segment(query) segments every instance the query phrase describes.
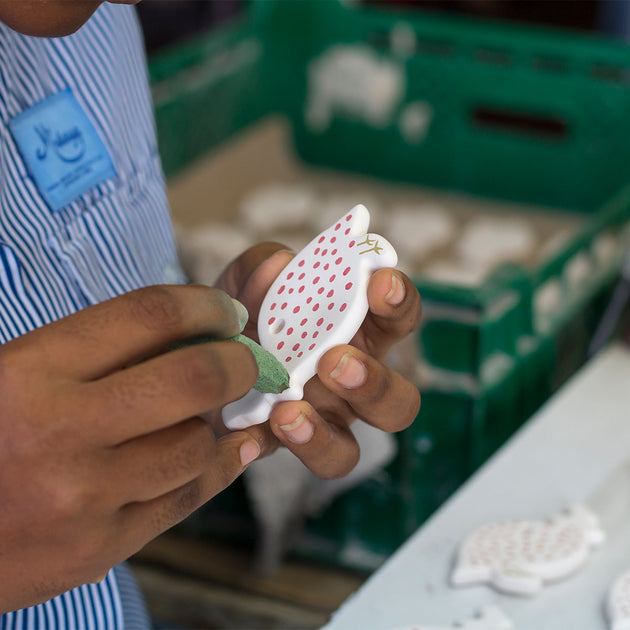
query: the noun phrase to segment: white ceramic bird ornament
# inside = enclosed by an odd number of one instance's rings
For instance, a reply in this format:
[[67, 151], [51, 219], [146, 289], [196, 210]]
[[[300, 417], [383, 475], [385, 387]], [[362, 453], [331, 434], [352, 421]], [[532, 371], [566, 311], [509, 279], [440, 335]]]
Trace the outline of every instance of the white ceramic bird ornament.
[[451, 577], [453, 585], [458, 586], [486, 583], [505, 593], [517, 595], [534, 595], [542, 590], [544, 583], [565, 578], [581, 568], [585, 563], [592, 549], [602, 544], [605, 538], [598, 516], [583, 504], [577, 504], [565, 513], [545, 521], [527, 520], [513, 520], [490, 523], [477, 529], [465, 539], [459, 550], [455, 567]]
[[241, 429], [267, 421], [273, 406], [282, 401], [301, 400], [305, 383], [316, 374], [317, 364], [323, 354], [336, 345], [348, 343], [359, 329], [368, 311], [367, 288], [370, 277], [377, 269], [396, 266], [397, 255], [390, 243], [381, 236], [368, 233], [370, 215], [364, 205], [358, 205], [309, 243], [280, 274], [269, 290], [262, 304], [258, 320], [258, 332], [261, 346], [275, 356], [289, 373], [289, 387], [280, 393], [262, 393], [253, 389], [240, 399], [227, 405], [223, 411], [224, 424], [231, 430]]

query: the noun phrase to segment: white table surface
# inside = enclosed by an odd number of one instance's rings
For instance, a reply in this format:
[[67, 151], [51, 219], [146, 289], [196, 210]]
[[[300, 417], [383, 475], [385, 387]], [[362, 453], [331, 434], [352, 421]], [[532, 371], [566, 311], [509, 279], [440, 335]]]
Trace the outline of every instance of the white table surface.
[[630, 457], [630, 352], [620, 346], [612, 346], [586, 366], [420, 529], [336, 612], [325, 630], [388, 630], [412, 625], [450, 627], [453, 622], [470, 618], [484, 605], [496, 605], [513, 620], [516, 630], [608, 630], [603, 608], [606, 591], [615, 577], [630, 567], [630, 523], [614, 531], [602, 548], [595, 550], [583, 571], [562, 582], [545, 586], [543, 592], [531, 599], [501, 595], [488, 586], [457, 588], [449, 587], [448, 578], [458, 543], [478, 525], [497, 519], [524, 518], [545, 518], [576, 502], [582, 501], [605, 480], [611, 470]]

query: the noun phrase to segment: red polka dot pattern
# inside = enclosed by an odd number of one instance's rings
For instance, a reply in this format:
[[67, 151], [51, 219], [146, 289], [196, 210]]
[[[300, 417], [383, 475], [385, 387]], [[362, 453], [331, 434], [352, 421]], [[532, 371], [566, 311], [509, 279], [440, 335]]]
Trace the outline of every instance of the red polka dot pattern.
[[[266, 335], [273, 341], [264, 347], [272, 347], [281, 361], [291, 364], [288, 371], [296, 370], [302, 360], [307, 361], [318, 348], [326, 348], [332, 339], [336, 340], [344, 326], [338, 326], [343, 317], [362, 317], [349, 307], [354, 304], [358, 291], [363, 289], [363, 276], [359, 274], [361, 268], [358, 263], [369, 258], [369, 240], [364, 237], [357, 226], [365, 225], [365, 216], [360, 217], [350, 212], [317, 237], [285, 268], [268, 294], [270, 301], [266, 315], [261, 313], [260, 340]], [[278, 300], [279, 296], [287, 296], [286, 301]]]

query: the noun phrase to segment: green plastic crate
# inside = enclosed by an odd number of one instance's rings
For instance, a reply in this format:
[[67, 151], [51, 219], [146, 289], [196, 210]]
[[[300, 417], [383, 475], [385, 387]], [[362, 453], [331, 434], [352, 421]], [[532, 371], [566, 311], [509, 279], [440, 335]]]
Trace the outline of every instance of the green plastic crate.
[[212, 148], [231, 137], [235, 133], [275, 109], [276, 97], [266, 78], [269, 72], [267, 61], [265, 36], [260, 24], [247, 14], [208, 35], [199, 37], [186, 44], [152, 56], [149, 67], [162, 163], [167, 176], [173, 175]]
[[[625, 46], [556, 31], [479, 23], [469, 20], [418, 13], [399, 14], [349, 8], [335, 1], [306, 0], [298, 3], [279, 2], [266, 5], [267, 26], [271, 29], [275, 62], [290, 57], [296, 70], [288, 75], [298, 96], [289, 101], [297, 151], [305, 161], [331, 168], [358, 171], [386, 179], [460, 191], [492, 199], [497, 198], [585, 213], [585, 224], [570, 244], [531, 272], [509, 266], [498, 270], [481, 288], [467, 289], [417, 281], [430, 315], [436, 309], [440, 318], [427, 320], [420, 335], [425, 359], [438, 368], [479, 374], [485, 360], [497, 352], [515, 353], [519, 337], [537, 332], [532, 307], [533, 295], [542, 284], [556, 275], [560, 279], [565, 263], [581, 249], [588, 250], [603, 227], [621, 227], [629, 217], [628, 164], [630, 160], [630, 51]], [[307, 111], [313, 88], [309, 80], [309, 68], [338, 45], [371, 49], [380, 63], [392, 63], [404, 73], [406, 90], [388, 124], [376, 126], [342, 110], [333, 111], [326, 129], [309, 127]], [[419, 99], [431, 107], [432, 117], [424, 138], [416, 144], [406, 141], [396, 123], [398, 112]], [[401, 54], [392, 43], [402, 24], [407, 31], [410, 49]], [[443, 315], [457, 306], [455, 317]]]
[[[422, 412], [414, 425], [398, 436], [401, 454], [382, 475], [342, 497], [321, 518], [311, 524], [300, 550], [342, 564], [368, 569], [392, 551], [477, 469], [586, 358], [586, 347], [620, 267], [621, 241], [615, 254], [604, 262], [594, 259], [597, 241], [604, 232], [620, 233], [630, 218], [629, 156], [630, 152], [630, 50], [622, 45], [570, 33], [435, 15], [348, 8], [336, 0], [263, 0], [252, 2], [246, 15], [232, 24], [152, 59], [151, 67], [161, 151], [167, 174], [172, 174], [268, 113], [284, 113], [291, 119], [297, 152], [307, 162], [333, 169], [355, 171], [385, 179], [583, 213], [583, 227], [568, 244], [535, 269], [502, 266], [479, 289], [466, 289], [416, 280], [427, 311], [417, 342], [427, 366], [451, 378], [453, 385], [424, 387]], [[405, 91], [399, 109], [419, 100], [431, 106], [432, 119], [423, 139], [415, 144], [405, 141], [397, 124], [375, 126], [341, 111], [333, 113], [328, 128], [315, 131], [305, 122], [309, 64], [336, 45], [366, 46], [379, 58], [397, 64], [405, 73]], [[253, 531], [239, 486], [208, 508], [214, 522], [245, 538]], [[562, 297], [557, 308], [542, 317], [537, 309], [538, 296], [547, 286], [556, 286]], [[591, 274], [575, 287], [567, 278], [567, 269], [578, 255], [591, 262]], [[394, 44], [401, 32], [407, 45]], [[457, 387], [462, 378], [472, 386]]]

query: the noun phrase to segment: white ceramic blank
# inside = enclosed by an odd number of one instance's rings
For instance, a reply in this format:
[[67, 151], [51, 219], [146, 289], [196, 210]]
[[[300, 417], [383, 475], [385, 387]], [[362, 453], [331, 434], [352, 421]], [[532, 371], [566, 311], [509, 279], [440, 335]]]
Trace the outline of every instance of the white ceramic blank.
[[545, 583], [565, 578], [583, 567], [593, 547], [601, 545], [606, 537], [600, 526], [598, 518], [586, 505], [574, 505], [568, 512], [544, 521], [511, 520], [490, 523], [477, 529], [465, 539], [459, 550], [454, 571], [451, 577], [452, 584], [458, 586], [486, 583], [505, 593], [517, 595], [533, 595], [541, 591]]
[[618, 577], [609, 591], [606, 603], [606, 611], [610, 626], [610, 630], [630, 630], [630, 571], [627, 571]]
[[337, 345], [348, 343], [359, 329], [368, 311], [367, 288], [370, 276], [377, 269], [396, 266], [397, 256], [392, 246], [382, 236], [367, 233], [371, 216], [365, 206], [358, 205], [310, 242], [285, 268], [270, 288], [262, 304], [258, 321], [258, 332], [261, 346], [279, 358], [290, 374], [290, 388], [279, 394], [262, 394], [255, 390], [223, 408], [223, 420], [229, 429], [240, 429], [266, 421], [274, 405], [281, 401], [302, 399], [304, 384], [315, 374], [319, 359], [328, 350]]

